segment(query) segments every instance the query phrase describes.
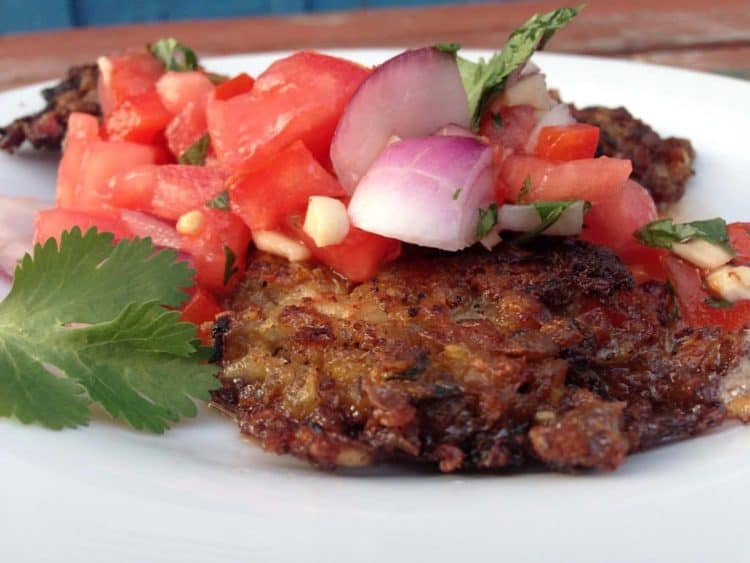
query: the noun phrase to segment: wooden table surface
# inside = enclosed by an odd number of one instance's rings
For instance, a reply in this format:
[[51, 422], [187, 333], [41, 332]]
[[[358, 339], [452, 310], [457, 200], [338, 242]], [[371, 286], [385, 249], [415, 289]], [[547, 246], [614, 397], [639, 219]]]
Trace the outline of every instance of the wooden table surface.
[[[310, 15], [146, 24], [0, 36], [0, 89], [60, 76], [69, 65], [95, 60], [98, 55], [141, 45], [160, 37], [175, 36], [204, 56], [218, 54], [318, 47], [417, 46], [441, 41], [459, 42], [465, 46], [494, 48], [502, 44], [510, 31], [534, 12], [550, 10], [560, 5], [559, 0], [555, 2], [521, 2], [509, 4], [483, 4], [345, 12]], [[552, 41], [547, 50], [633, 59], [727, 73], [750, 78], [750, 0], [591, 0], [582, 15]]]

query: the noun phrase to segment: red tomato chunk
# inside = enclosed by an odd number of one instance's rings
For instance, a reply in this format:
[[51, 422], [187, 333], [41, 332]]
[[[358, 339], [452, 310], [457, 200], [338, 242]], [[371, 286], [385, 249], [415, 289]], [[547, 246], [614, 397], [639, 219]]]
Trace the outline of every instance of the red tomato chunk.
[[205, 204], [224, 190], [228, 175], [223, 169], [186, 165], [141, 166], [116, 176], [113, 182], [112, 195], [112, 204], [117, 207], [140, 210], [151, 213], [161, 218], [176, 220], [182, 215]]
[[57, 208], [39, 211], [36, 218], [34, 241], [42, 244], [50, 238], [56, 239], [59, 243], [61, 233], [74, 227], [79, 227], [83, 233], [95, 226], [100, 232], [113, 233], [116, 241], [134, 235], [123, 221], [117, 211], [110, 211], [88, 212]]
[[132, 53], [124, 55], [109, 57], [100, 57], [99, 63], [98, 97], [105, 116], [126, 101], [136, 96], [155, 90], [156, 82], [164, 72], [164, 66], [162, 62], [148, 53]]
[[244, 93], [250, 92], [253, 89], [254, 81], [247, 73], [241, 73], [233, 78], [225, 81], [216, 86], [214, 93], [214, 99], [219, 100], [227, 100]]
[[346, 237], [340, 244], [321, 247], [317, 247], [314, 242], [301, 228], [297, 227], [296, 234], [306, 245], [316, 259], [350, 280], [356, 282], [366, 281], [376, 276], [383, 264], [398, 258], [401, 252], [401, 242], [396, 240], [387, 238], [352, 227]]
[[161, 76], [155, 86], [162, 105], [172, 115], [179, 113], [187, 104], [206, 97], [214, 90], [214, 86], [205, 74], [199, 71], [185, 72], [170, 71]]
[[700, 269], [674, 256], [670, 255], [665, 258], [664, 264], [668, 279], [675, 291], [680, 305], [681, 313], [686, 322], [692, 326], [714, 326], [723, 328], [727, 330], [735, 330], [750, 325], [750, 301], [739, 301], [727, 308], [713, 307], [707, 302], [711, 295], [703, 289]]
[[[76, 185], [70, 207], [78, 209], [95, 211], [111, 207], [112, 193], [112, 179], [119, 174], [141, 165], [156, 163], [158, 156], [158, 151], [155, 147], [127, 142], [119, 142], [93, 141], [86, 146], [77, 175]], [[62, 177], [57, 181], [63, 181]]]
[[290, 216], [294, 214], [303, 214], [306, 209], [309, 197], [313, 195], [336, 197], [343, 197], [345, 192], [336, 179], [317, 162], [310, 151], [300, 142], [296, 142], [275, 156], [267, 160], [264, 166], [251, 172], [233, 177], [230, 181], [230, 197], [232, 209], [253, 231], [278, 230], [286, 225]]
[[530, 179], [531, 187], [523, 196], [524, 202], [571, 200], [581, 199], [596, 204], [616, 195], [621, 191], [632, 170], [631, 161], [605, 157], [564, 162], [558, 162], [527, 155], [512, 155], [504, 160], [500, 172], [500, 179], [509, 187], [509, 200], [515, 202], [524, 189], [526, 179]]
[[[247, 253], [250, 240], [250, 232], [240, 218], [230, 212], [202, 207], [196, 210], [201, 214], [200, 226], [195, 232], [182, 235], [180, 248], [194, 257], [194, 265], [196, 272], [196, 284], [219, 295], [227, 292], [245, 269]], [[228, 264], [227, 260], [233, 258], [235, 264]]]
[[730, 243], [735, 252], [735, 262], [744, 265], [750, 264], [750, 223], [731, 223], [727, 227]]
[[202, 325], [213, 321], [223, 311], [212, 295], [208, 292], [199, 288], [195, 288], [187, 302], [182, 306], [180, 316], [181, 321], [193, 323], [198, 326], [198, 335], [205, 344], [211, 344], [211, 329]]
[[536, 156], [553, 160], [561, 160], [565, 161], [591, 158], [595, 156], [599, 138], [599, 128], [588, 124], [575, 124], [564, 126], [551, 126], [543, 127], [540, 131], [534, 152]]
[[177, 159], [204, 135], [207, 131], [206, 111], [207, 97], [203, 97], [188, 103], [183, 108], [169, 123], [166, 128], [165, 134], [169, 150]]
[[58, 168], [56, 199], [57, 205], [68, 208], [73, 206], [76, 196], [76, 190], [80, 174], [81, 165], [86, 148], [91, 142], [99, 139], [99, 125], [95, 116], [82, 113], [72, 113], [69, 118], [67, 131], [64, 144], [64, 152]]
[[163, 105], [159, 96], [154, 90], [130, 98], [121, 104], [105, 117], [104, 125], [108, 139], [113, 140], [121, 140], [147, 144], [156, 142], [173, 116]]
[[327, 161], [330, 144], [336, 125], [349, 98], [369, 73], [367, 69], [349, 61], [315, 53], [301, 52], [275, 62], [258, 78], [250, 92], [238, 95], [226, 100], [214, 98], [209, 101], [207, 111], [208, 126], [213, 146], [220, 162], [225, 166], [237, 170], [248, 170], [297, 140], [301, 140], [322, 163]]

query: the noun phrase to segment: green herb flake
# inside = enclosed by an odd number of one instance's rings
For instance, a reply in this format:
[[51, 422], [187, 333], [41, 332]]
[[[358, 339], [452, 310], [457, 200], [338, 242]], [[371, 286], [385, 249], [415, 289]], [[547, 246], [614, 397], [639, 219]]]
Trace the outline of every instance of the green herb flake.
[[[558, 221], [565, 211], [578, 201], [574, 200], [572, 201], [554, 201], [536, 202], [532, 204], [540, 218], [541, 222], [539, 226], [532, 230], [522, 235], [515, 240], [516, 243], [525, 243], [542, 234], [554, 224]], [[588, 211], [589, 207], [587, 203], [584, 209], [584, 213]]]
[[724, 299], [712, 297], [707, 297], [704, 301], [706, 305], [711, 306], [709, 307], [720, 309], [728, 309], [733, 307], [734, 303]]
[[132, 427], [160, 433], [183, 416], [196, 416], [197, 410], [191, 398], [209, 400], [209, 391], [217, 387], [214, 368], [198, 362], [194, 324], [180, 322], [178, 311], [164, 309], [178, 307], [186, 298], [185, 289], [192, 285], [193, 272], [170, 250], [157, 251], [149, 239], [124, 240], [113, 246], [113, 235], [91, 229], [84, 235], [77, 227], [62, 234], [60, 245], [52, 238], [25, 256], [16, 270], [11, 292], [0, 305], [0, 417], [14, 417], [23, 423], [36, 423], [54, 429], [86, 425], [91, 418], [90, 405], [97, 401], [112, 417], [126, 420]]
[[217, 85], [221, 84], [229, 80], [229, 76], [211, 72], [206, 72], [206, 77], [210, 80], [212, 84]]
[[531, 179], [529, 174], [524, 179], [522, 183], [521, 189], [518, 194], [516, 201], [517, 204], [522, 204], [527, 197], [530, 192], [532, 188], [532, 184]]
[[192, 165], [203, 166], [205, 163], [208, 150], [210, 143], [210, 138], [208, 133], [205, 133], [185, 151], [180, 156], [178, 160], [179, 163], [185, 165]]
[[565, 7], [543, 14], [536, 14], [510, 35], [502, 50], [487, 61], [481, 59], [475, 63], [457, 56], [458, 67], [467, 96], [473, 127], [478, 127], [479, 119], [484, 109], [495, 94], [502, 90], [508, 77], [527, 62], [536, 50], [541, 50], [555, 32], [571, 21], [583, 7]]
[[502, 128], [503, 127], [503, 123], [502, 116], [497, 112], [493, 112], [492, 114], [493, 126], [498, 129]]
[[163, 62], [167, 71], [193, 71], [199, 69], [198, 58], [193, 50], [180, 43], [174, 38], [163, 38], [147, 46], [150, 53]]
[[461, 49], [461, 45], [457, 43], [439, 43], [435, 45], [435, 49], [442, 52], [448, 53], [454, 55]]
[[640, 242], [648, 246], [670, 249], [674, 243], [686, 242], [693, 238], [700, 238], [706, 241], [724, 248], [734, 254], [734, 250], [730, 248], [726, 222], [720, 218], [675, 224], [671, 218], [654, 221], [636, 231], [635, 236]]
[[479, 218], [476, 229], [477, 239], [481, 240], [490, 233], [497, 224], [498, 220], [498, 204], [492, 203], [485, 209], [479, 208]]
[[462, 188], [457, 188], [454, 192], [452, 196], [452, 198], [454, 201], [459, 199], [457, 198], [459, 198], [462, 191]]
[[225, 257], [225, 266], [223, 280], [224, 285], [227, 285], [233, 275], [239, 272], [239, 269], [236, 265], [236, 256], [232, 249], [225, 244], [223, 248]]
[[222, 210], [227, 211], [230, 209], [230, 198], [228, 190], [224, 190], [216, 196], [207, 202], [206, 201], [206, 206], [210, 208]]

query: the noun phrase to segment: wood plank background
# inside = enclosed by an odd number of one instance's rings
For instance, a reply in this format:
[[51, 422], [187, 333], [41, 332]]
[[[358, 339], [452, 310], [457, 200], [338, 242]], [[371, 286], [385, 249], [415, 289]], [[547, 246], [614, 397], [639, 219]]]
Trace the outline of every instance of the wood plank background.
[[[442, 41], [456, 41], [468, 47], [496, 47], [502, 44], [510, 31], [535, 11], [545, 11], [559, 6], [559, 2], [543, 1], [506, 4], [482, 4], [338, 12], [325, 14], [143, 24], [1, 36], [0, 41], [0, 89], [60, 75], [71, 64], [93, 61], [100, 54], [142, 45], [159, 37], [174, 36], [193, 47], [202, 55], [263, 51], [281, 49], [371, 46], [417, 46]], [[548, 50], [627, 58], [737, 74], [750, 73], [750, 0], [624, 0], [615, 2], [592, 0], [582, 15], [552, 41]]]

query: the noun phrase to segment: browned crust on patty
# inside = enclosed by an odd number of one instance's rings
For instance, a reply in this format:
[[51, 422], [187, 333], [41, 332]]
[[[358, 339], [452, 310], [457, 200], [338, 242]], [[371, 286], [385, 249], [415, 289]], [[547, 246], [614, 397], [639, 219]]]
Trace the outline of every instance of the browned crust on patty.
[[234, 296], [221, 366], [222, 389], [213, 396], [216, 404], [236, 417], [241, 429], [269, 451], [296, 455], [324, 467], [360, 465], [386, 459], [409, 459], [435, 464], [442, 470], [507, 468], [531, 463], [561, 470], [584, 468], [612, 469], [621, 464], [626, 454], [696, 434], [721, 422], [727, 415], [721, 399], [721, 379], [743, 352], [742, 336], [711, 329], [693, 330], [680, 323], [670, 287], [655, 283], [635, 287], [629, 273], [612, 254], [581, 242], [547, 239], [528, 251], [504, 245], [491, 253], [476, 249], [453, 255], [414, 253], [389, 266], [373, 281], [353, 287], [323, 266], [290, 263], [261, 253], [252, 256], [245, 281]]

